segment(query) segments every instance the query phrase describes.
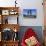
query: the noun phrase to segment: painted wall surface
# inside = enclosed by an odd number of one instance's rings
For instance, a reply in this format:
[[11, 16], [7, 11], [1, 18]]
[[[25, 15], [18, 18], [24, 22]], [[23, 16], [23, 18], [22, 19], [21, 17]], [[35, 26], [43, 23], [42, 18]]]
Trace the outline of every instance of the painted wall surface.
[[[20, 7], [19, 10], [20, 11], [19, 18], [19, 22], [20, 26], [43, 26], [44, 22], [43, 24], [43, 16], [44, 18], [43, 13], [43, 9], [42, 2], [44, 1], [40, 0], [20, 0], [22, 1], [18, 0], [17, 1], [18, 4], [16, 5]], [[37, 17], [35, 19], [33, 18], [34, 19], [30, 18], [24, 18], [23, 15], [23, 9], [36, 9], [37, 11]], [[6, 0], [0, 0], [0, 6], [5, 7], [3, 6], [7, 7], [11, 6], [15, 6], [15, 5], [14, 1], [16, 0], [8, 0], [10, 1]]]
[[[18, 0], [18, 3], [19, 1], [21, 11], [20, 14], [19, 24], [22, 26], [43, 26], [43, 16], [44, 18], [43, 13], [43, 9], [42, 2], [44, 1], [40, 0], [23, 0], [25, 1], [21, 0], [21, 1]], [[30, 18], [24, 18], [23, 16], [23, 12], [22, 14], [23, 9], [36, 9], [37, 11], [37, 18], [36, 19], [32, 18], [34, 19]]]
[[15, 5], [14, 1], [16, 0], [0, 0], [0, 6], [3, 7], [11, 7], [15, 6]]

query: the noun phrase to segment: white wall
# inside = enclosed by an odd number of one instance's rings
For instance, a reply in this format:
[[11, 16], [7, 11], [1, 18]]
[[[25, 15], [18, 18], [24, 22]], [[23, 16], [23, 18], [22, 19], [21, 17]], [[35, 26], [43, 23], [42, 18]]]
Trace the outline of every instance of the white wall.
[[0, 0], [0, 6], [3, 7], [10, 7], [15, 6], [15, 5], [14, 1], [16, 0]]
[[[20, 16], [19, 23], [21, 26], [43, 26], [43, 17], [44, 17], [43, 13], [43, 9], [42, 2], [44, 1], [40, 0], [23, 0], [19, 1], [19, 0], [18, 1], [21, 11], [20, 14], [21, 12]], [[22, 10], [27, 8], [28, 9], [37, 9], [37, 18], [36, 19], [28, 18], [24, 18], [23, 15]]]
[[[18, 5], [16, 5], [20, 7], [20, 13], [19, 20], [19, 24], [22, 26], [43, 26], [43, 16], [44, 18], [43, 11], [42, 1], [43, 2], [42, 0], [17, 0]], [[24, 8], [31, 9], [37, 9], [37, 18], [36, 19], [32, 18], [34, 19], [30, 18], [24, 18], [23, 16], [23, 12], [22, 14], [23, 9], [26, 9]], [[10, 1], [6, 0], [0, 0], [0, 6], [6, 6], [4, 7], [9, 6], [14, 6], [15, 5], [14, 1], [16, 0], [8, 0]]]

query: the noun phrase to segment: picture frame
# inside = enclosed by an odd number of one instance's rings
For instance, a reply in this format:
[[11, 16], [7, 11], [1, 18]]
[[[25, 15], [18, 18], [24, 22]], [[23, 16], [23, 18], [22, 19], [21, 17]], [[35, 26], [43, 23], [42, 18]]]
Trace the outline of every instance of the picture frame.
[[23, 16], [27, 18], [36, 18], [37, 14], [37, 10], [35, 9], [23, 9]]
[[15, 10], [10, 10], [9, 13], [11, 15], [16, 15], [17, 13], [17, 11]]
[[9, 15], [9, 10], [2, 10], [2, 15]]

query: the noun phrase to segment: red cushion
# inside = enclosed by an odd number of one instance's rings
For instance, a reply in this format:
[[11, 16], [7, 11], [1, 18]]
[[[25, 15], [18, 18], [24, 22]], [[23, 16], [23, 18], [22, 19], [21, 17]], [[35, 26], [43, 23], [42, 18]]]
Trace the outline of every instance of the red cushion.
[[[26, 32], [25, 33], [24, 37], [22, 39], [21, 45], [24, 46], [26, 46], [25, 39], [29, 39], [27, 38], [34, 36], [36, 37], [37, 36], [33, 29], [32, 28], [28, 28]], [[36, 46], [37, 46], [37, 45], [36, 44]]]

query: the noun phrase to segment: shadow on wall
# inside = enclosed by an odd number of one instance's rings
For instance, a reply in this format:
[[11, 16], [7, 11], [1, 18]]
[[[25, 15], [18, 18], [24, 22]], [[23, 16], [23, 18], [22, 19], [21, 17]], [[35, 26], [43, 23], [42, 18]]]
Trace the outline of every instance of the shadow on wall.
[[31, 28], [35, 31], [40, 42], [43, 43], [43, 33], [42, 26], [21, 26], [20, 29], [19, 33], [19, 37], [20, 43], [22, 39], [24, 34], [28, 28]]

